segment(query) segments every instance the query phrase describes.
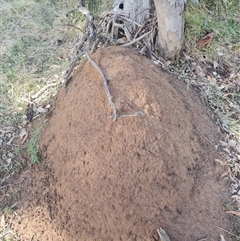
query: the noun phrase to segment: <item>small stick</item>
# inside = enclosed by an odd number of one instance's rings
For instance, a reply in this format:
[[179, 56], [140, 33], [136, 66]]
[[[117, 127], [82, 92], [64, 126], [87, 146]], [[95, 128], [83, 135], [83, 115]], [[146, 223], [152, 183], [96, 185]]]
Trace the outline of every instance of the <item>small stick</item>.
[[[134, 36], [133, 39], [135, 39], [143, 29], [147, 27], [152, 26], [152, 24], [150, 20], [147, 20], [146, 22], [142, 24], [142, 25], [138, 30]], [[149, 23], [150, 21], [150, 25]]]
[[150, 31], [135, 39], [130, 42], [127, 43], [122, 45], [123, 47], [127, 47], [130, 46], [139, 41], [150, 34], [152, 31], [153, 30]]
[[[51, 83], [45, 86], [41, 89], [35, 94], [31, 96], [32, 100], [36, 99], [37, 98], [41, 95], [48, 89], [52, 87], [58, 86], [57, 85], [57, 83]], [[28, 102], [29, 104], [29, 101]]]
[[203, 238], [196, 241], [204, 241], [208, 239], [208, 236], [205, 237], [207, 238]]
[[[117, 115], [117, 118], [128, 117], [134, 117], [143, 116], [141, 117], [145, 116], [145, 113], [141, 112], [143, 111], [139, 111], [133, 114], [123, 115]], [[114, 118], [114, 116], [110, 115], [112, 116], [108, 116], [109, 119]]]
[[96, 68], [101, 75], [103, 79], [106, 93], [111, 107], [113, 110], [113, 121], [115, 121], [117, 117], [117, 114], [116, 107], [111, 94], [109, 88], [107, 79], [101, 68], [95, 63], [89, 54], [87, 50], [88, 49], [84, 49], [84, 53], [93, 66], [94, 67]]
[[73, 59], [70, 64], [68, 70], [66, 71], [66, 75], [64, 79], [63, 86], [65, 91], [65, 95], [66, 97], [67, 89], [67, 84], [73, 70], [77, 61], [84, 55], [84, 52], [79, 52]]
[[157, 229], [157, 232], [161, 240], [162, 241], [171, 241], [168, 235], [164, 229], [160, 228], [161, 229]]
[[79, 30], [84, 34], [86, 33], [82, 30], [82, 29], [71, 24], [67, 24], [66, 26], [72, 27]]
[[215, 226], [218, 228], [223, 231], [232, 236], [237, 237], [236, 235], [231, 232], [224, 229], [218, 226]]

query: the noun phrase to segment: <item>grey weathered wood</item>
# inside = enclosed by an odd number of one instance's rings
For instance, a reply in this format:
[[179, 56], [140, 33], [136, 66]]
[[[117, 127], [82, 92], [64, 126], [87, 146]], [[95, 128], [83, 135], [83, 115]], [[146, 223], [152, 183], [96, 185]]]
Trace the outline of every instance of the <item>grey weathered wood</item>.
[[155, 5], [157, 13], [158, 25], [158, 40], [162, 51], [162, 55], [165, 57], [172, 58], [181, 49], [184, 38], [184, 6], [185, 0], [154, 0]]
[[[140, 24], [142, 24], [151, 16], [149, 15], [150, 9], [150, 0], [115, 0], [114, 4], [113, 5], [113, 10], [116, 12], [120, 12], [126, 14], [127, 17], [132, 20]], [[135, 26], [128, 22], [126, 22], [126, 26], [129, 30], [131, 32], [135, 30]]]

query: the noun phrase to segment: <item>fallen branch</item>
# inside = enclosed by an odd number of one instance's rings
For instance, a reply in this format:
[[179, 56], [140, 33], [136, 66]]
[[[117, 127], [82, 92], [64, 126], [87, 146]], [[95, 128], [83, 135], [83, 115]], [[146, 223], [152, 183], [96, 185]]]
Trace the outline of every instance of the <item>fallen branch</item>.
[[79, 0], [78, 3], [78, 10], [87, 17], [87, 21], [88, 31], [89, 29], [88, 34], [89, 49], [93, 44], [93, 42], [94, 42], [96, 38], [96, 34], [95, 31], [96, 29], [94, 23], [94, 18], [92, 14], [91, 14], [89, 10], [82, 5], [82, 0]]
[[[146, 54], [146, 51], [151, 58], [152, 52], [151, 45], [154, 33], [154, 28], [155, 24], [154, 21], [148, 20], [143, 25], [136, 22], [135, 19], [129, 19], [127, 14], [120, 12], [109, 12], [101, 19], [96, 28], [94, 24], [94, 20], [93, 16], [89, 11], [82, 3], [82, 0], [78, 0], [78, 9], [82, 14], [86, 16], [87, 20], [87, 24], [84, 29], [85, 32], [83, 36], [82, 40], [77, 49], [77, 53], [71, 62], [65, 76], [63, 84], [66, 96], [67, 90], [67, 85], [71, 75], [75, 67], [78, 60], [85, 55], [93, 66], [96, 68], [103, 78], [105, 90], [107, 95], [110, 106], [113, 110], [113, 115], [107, 118], [112, 118], [114, 122], [118, 117], [140, 116], [144, 116], [143, 112], [139, 111], [131, 115], [118, 115], [117, 110], [108, 86], [108, 81], [105, 75], [102, 70], [93, 60], [90, 55], [101, 43], [106, 44], [110, 42], [110, 44], [117, 43], [122, 43], [124, 48], [125, 47], [131, 46], [141, 41], [141, 45], [136, 47], [142, 49], [142, 54]], [[129, 30], [129, 24], [135, 26], [137, 30], [135, 34], [131, 33]], [[80, 29], [81, 33], [84, 30]]]
[[77, 61], [84, 55], [84, 52], [79, 52], [72, 60], [69, 66], [67, 72], [66, 70], [66, 75], [64, 79], [63, 85], [65, 93], [65, 97], [66, 96], [67, 90], [67, 84], [73, 70]]
[[94, 43], [96, 36], [95, 30], [96, 30], [94, 23], [93, 24], [94, 18], [92, 14], [91, 14], [89, 10], [82, 5], [82, 0], [79, 0], [78, 3], [78, 9], [81, 13], [87, 17], [87, 20], [88, 32], [84, 35], [82, 40], [78, 47], [78, 50], [76, 55], [72, 60], [66, 72], [66, 75], [64, 79], [63, 85], [65, 93], [65, 97], [66, 96], [67, 90], [67, 84], [69, 79], [76, 64], [76, 62], [86, 53], [83, 51], [86, 47], [86, 43], [88, 40], [88, 46], [90, 49], [93, 45], [94, 47]]
[[116, 107], [111, 94], [109, 89], [108, 82], [108, 81], [105, 75], [102, 70], [93, 60], [89, 54], [86, 48], [84, 51], [84, 53], [90, 62], [93, 66], [94, 67], [96, 68], [101, 75], [103, 79], [106, 93], [111, 107], [113, 110], [113, 121], [115, 121], [117, 117], [117, 114]]
[[227, 214], [230, 214], [235, 215], [240, 217], [240, 212], [236, 211], [226, 211]]
[[52, 87], [58, 86], [56, 85], [59, 83], [52, 83], [48, 84], [41, 89], [35, 94], [31, 96], [32, 101], [33, 100], [37, 98], [41, 95], [48, 89]]
[[132, 45], [136, 43], [137, 42], [138, 42], [147, 36], [152, 32], [152, 30], [135, 39], [128, 43], [122, 45], [123, 47], [127, 47]]

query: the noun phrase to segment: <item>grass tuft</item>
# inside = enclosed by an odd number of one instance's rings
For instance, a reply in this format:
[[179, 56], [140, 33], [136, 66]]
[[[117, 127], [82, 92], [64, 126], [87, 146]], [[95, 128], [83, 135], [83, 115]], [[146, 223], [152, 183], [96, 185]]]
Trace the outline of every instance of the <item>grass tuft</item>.
[[40, 157], [39, 153], [40, 149], [39, 143], [41, 138], [41, 132], [44, 126], [44, 124], [33, 130], [32, 135], [28, 143], [27, 151], [31, 162], [31, 164], [39, 163], [40, 161]]
[[[55, 2], [51, 1], [17, 0], [10, 1], [2, 0], [0, 2], [1, 7], [0, 10], [0, 35], [1, 39], [0, 60], [0, 93], [1, 97], [0, 110], [0, 125], [5, 126], [14, 125], [19, 122], [17, 114], [22, 111], [26, 111], [26, 106], [29, 94], [32, 95], [47, 84], [52, 81], [53, 77], [55, 82], [61, 82], [63, 74], [67, 67], [76, 38], [76, 30], [72, 28], [66, 27], [69, 23], [65, 16], [68, 10], [77, 4], [75, 0], [64, 2], [59, 1]], [[46, 100], [51, 94], [44, 99]]]

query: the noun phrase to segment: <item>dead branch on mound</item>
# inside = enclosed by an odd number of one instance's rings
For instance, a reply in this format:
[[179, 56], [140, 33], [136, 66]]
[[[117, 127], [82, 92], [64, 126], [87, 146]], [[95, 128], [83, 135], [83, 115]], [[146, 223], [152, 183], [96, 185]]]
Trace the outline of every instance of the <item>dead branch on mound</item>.
[[[154, 59], [158, 59], [158, 53], [156, 53], [158, 48], [157, 41], [157, 19], [155, 16], [147, 20], [142, 24], [135, 21], [136, 16], [131, 20], [126, 13], [118, 11], [111, 11], [104, 13], [99, 22], [95, 25], [93, 16], [88, 9], [84, 7], [81, 0], [78, 0], [78, 9], [82, 14], [86, 16], [87, 20], [86, 26], [79, 31], [83, 34], [82, 40], [77, 48], [76, 54], [73, 58], [66, 73], [64, 81], [64, 88], [66, 92], [67, 83], [69, 79], [78, 60], [83, 57], [84, 53], [83, 49], [87, 49], [89, 55], [101, 46], [105, 46], [109, 44], [120, 44], [125, 47], [131, 46], [137, 49], [140, 53], [149, 57], [154, 57]], [[139, 15], [143, 14], [143, 11], [137, 14]], [[132, 31], [128, 29], [135, 29]], [[151, 54], [155, 52], [155, 55]], [[71, 27], [75, 27], [74, 25]]]
[[[83, 35], [82, 39], [77, 48], [76, 55], [72, 59], [66, 72], [63, 84], [66, 97], [68, 82], [77, 63], [85, 55], [91, 63], [100, 73], [104, 81], [104, 86], [110, 105], [113, 110], [113, 114], [110, 118], [114, 120], [118, 117], [133, 116], [142, 116], [139, 111], [138, 114], [118, 116], [115, 104], [109, 88], [107, 79], [101, 68], [94, 62], [90, 55], [94, 51], [101, 46], [105, 46], [115, 44], [120, 44], [125, 47], [129, 47], [130, 46], [136, 48], [140, 54], [145, 55], [150, 58], [154, 58], [156, 61], [158, 54], [155, 50], [158, 49], [157, 44], [157, 22], [156, 17], [150, 18], [141, 24], [135, 21], [136, 16], [131, 20], [126, 13], [119, 11], [112, 11], [105, 13], [96, 25], [94, 23], [94, 18], [88, 9], [84, 7], [81, 0], [78, 0], [78, 10], [86, 17], [87, 21], [86, 26], [82, 29], [79, 30]], [[144, 10], [138, 14], [139, 15], [143, 14]]]
[[[65, 95], [66, 95], [67, 89], [67, 84], [70, 77], [74, 68], [76, 65], [77, 61], [83, 57], [84, 55], [84, 49], [85, 49], [87, 44], [88, 44], [88, 48], [91, 48], [96, 37], [95, 29], [96, 30], [94, 23], [94, 18], [87, 8], [83, 7], [82, 2], [82, 0], [79, 0], [78, 3], [78, 9], [81, 13], [87, 17], [87, 25], [86, 23], [87, 28], [86, 27], [83, 29], [87, 29], [84, 34], [82, 39], [80, 43], [77, 48], [76, 54], [71, 61], [71, 62], [66, 72], [65, 78], [64, 79], [63, 86], [65, 91]], [[83, 30], [80, 31], [83, 32]]]
[[116, 107], [111, 94], [109, 88], [107, 79], [101, 68], [95, 63], [91, 57], [86, 49], [85, 48], [84, 53], [93, 66], [98, 70], [102, 77], [104, 81], [105, 90], [111, 107], [113, 110], [113, 121], [115, 121], [117, 117], [117, 114]]
[[76, 62], [85, 54], [82, 52], [78, 52], [71, 61], [71, 62], [66, 72], [66, 75], [64, 79], [63, 85], [65, 93], [65, 97], [66, 96], [67, 90], [67, 86], [68, 80], [69, 80], [73, 70], [76, 65]]
[[[123, 115], [116, 114], [117, 119], [118, 118], [129, 117], [140, 117], [138, 116], [144, 117], [145, 115], [145, 113], [141, 111], [139, 111], [133, 114]], [[110, 119], [114, 119], [115, 116], [113, 115], [107, 117]]]

